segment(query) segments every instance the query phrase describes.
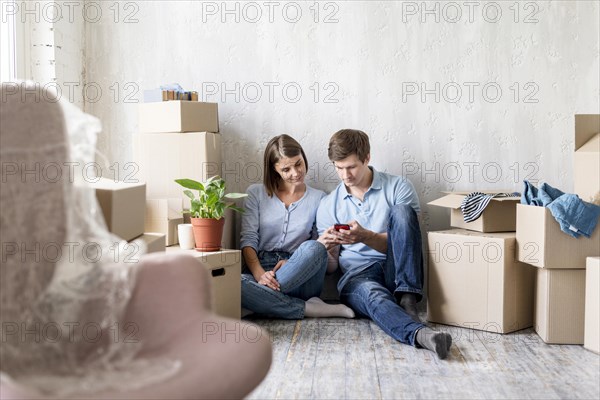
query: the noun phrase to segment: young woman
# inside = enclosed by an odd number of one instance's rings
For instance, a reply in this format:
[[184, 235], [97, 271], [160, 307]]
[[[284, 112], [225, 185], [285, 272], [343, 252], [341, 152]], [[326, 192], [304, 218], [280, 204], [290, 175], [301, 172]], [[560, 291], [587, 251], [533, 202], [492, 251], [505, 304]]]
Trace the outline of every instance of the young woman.
[[324, 192], [310, 187], [304, 183], [307, 167], [307, 160], [304, 152], [298, 141], [287, 135], [281, 135], [271, 139], [266, 147], [264, 155], [264, 183], [251, 185], [247, 190], [248, 196], [244, 204], [246, 210], [242, 217], [241, 246], [246, 267], [242, 276], [242, 308], [263, 316], [287, 319], [301, 319], [305, 317], [339, 317], [354, 318], [354, 311], [342, 304], [330, 305], [319, 299], [327, 266], [327, 251], [325, 245], [318, 240], [315, 222], [317, 209]]

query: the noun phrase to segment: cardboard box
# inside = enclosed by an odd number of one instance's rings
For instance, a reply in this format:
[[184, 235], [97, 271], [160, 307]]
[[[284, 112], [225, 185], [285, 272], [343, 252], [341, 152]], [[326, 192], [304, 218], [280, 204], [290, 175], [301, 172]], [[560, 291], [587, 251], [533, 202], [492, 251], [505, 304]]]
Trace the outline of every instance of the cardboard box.
[[169, 133], [144, 133], [133, 135], [133, 148], [134, 160], [139, 169], [137, 176], [147, 184], [147, 198], [173, 198], [178, 197], [185, 200], [184, 207], [189, 209], [189, 199], [183, 193], [183, 188], [175, 182], [175, 179], [187, 178], [202, 181], [214, 175], [221, 175], [221, 138], [219, 134], [204, 132], [196, 132], [187, 134]]
[[172, 132], [219, 132], [218, 111], [218, 104], [193, 101], [185, 101], [178, 100], [174, 101], [168, 101], [144, 103], [139, 104], [139, 132], [151, 133]]
[[181, 198], [172, 198], [168, 199], [146, 199], [146, 217], [145, 228], [147, 232], [155, 232], [165, 235], [165, 245], [170, 246], [178, 244], [178, 225], [183, 223], [184, 218], [182, 213], [183, 205]]
[[535, 330], [544, 342], [554, 344], [584, 344], [585, 277], [586, 269], [537, 269], [537, 278], [535, 308]]
[[146, 203], [146, 187], [145, 183], [131, 183], [117, 182], [102, 177], [98, 182], [90, 183], [90, 186], [95, 189], [97, 199], [103, 214], [108, 230], [128, 242], [144, 233], [144, 223]]
[[[468, 223], [464, 221], [463, 214], [460, 207], [463, 200], [470, 192], [444, 192], [448, 195], [428, 203], [430, 205], [439, 206], [451, 209], [451, 226], [485, 233], [492, 232], [514, 232], [516, 224], [516, 204], [520, 201], [520, 197], [514, 197], [496, 198], [492, 199], [481, 215], [477, 220]], [[483, 193], [498, 193], [503, 191], [489, 192], [483, 191]]]
[[533, 313], [535, 278], [535, 268], [515, 261], [514, 252], [516, 244], [515, 233], [481, 233], [458, 229], [448, 230], [428, 233], [428, 321], [494, 332], [506, 333], [531, 327], [533, 323]]
[[212, 279], [212, 287], [213, 309], [217, 314], [228, 317], [237, 319], [241, 319], [241, 254], [229, 254], [222, 252], [217, 252], [216, 254], [200, 257], [200, 260], [208, 266]]
[[581, 269], [585, 268], [587, 257], [600, 255], [600, 226], [596, 227], [591, 238], [574, 238], [560, 230], [560, 226], [547, 208], [518, 204], [517, 209], [517, 257], [519, 261], [541, 268], [570, 269]]
[[584, 347], [596, 353], [600, 353], [600, 257], [587, 257], [586, 276], [585, 305], [584, 333]]
[[574, 166], [574, 192], [580, 196], [585, 201], [591, 201], [594, 196], [600, 191], [600, 115], [575, 115], [575, 143]]
[[224, 249], [217, 252], [200, 252], [193, 250], [181, 250], [178, 246], [167, 248], [167, 253], [171, 253], [188, 254], [198, 259], [208, 271], [211, 277], [212, 308], [214, 312], [222, 316], [237, 319], [241, 319], [241, 251]]
[[142, 241], [146, 246], [146, 253], [161, 252], [165, 252], [165, 235], [160, 233], [145, 233], [133, 241]]

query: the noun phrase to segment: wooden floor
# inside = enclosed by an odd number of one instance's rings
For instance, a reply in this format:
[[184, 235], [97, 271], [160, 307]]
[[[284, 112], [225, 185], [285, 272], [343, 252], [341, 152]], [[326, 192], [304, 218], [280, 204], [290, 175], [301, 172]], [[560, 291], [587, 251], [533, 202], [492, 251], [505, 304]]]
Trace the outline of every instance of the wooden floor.
[[295, 321], [252, 319], [270, 334], [273, 345], [273, 362], [270, 372], [261, 385], [250, 394], [249, 399], [438, 399], [442, 398], [477, 399], [600, 399], [600, 357], [580, 346], [562, 345], [547, 345], [530, 329], [507, 335], [503, 335], [439, 325], [431, 326], [451, 334], [454, 342], [449, 359], [441, 361], [431, 352], [398, 343], [389, 337], [370, 321], [365, 319], [350, 320], [327, 318]]

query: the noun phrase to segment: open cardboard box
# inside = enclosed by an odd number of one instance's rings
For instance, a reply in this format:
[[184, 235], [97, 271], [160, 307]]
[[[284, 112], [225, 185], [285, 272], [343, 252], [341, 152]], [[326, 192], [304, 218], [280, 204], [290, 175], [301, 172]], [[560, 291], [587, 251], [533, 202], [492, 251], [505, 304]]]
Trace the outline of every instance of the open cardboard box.
[[[492, 232], [514, 232], [516, 228], [516, 204], [520, 201], [520, 197], [512, 197], [496, 198], [492, 199], [481, 215], [477, 220], [468, 223], [464, 221], [463, 215], [460, 206], [463, 200], [470, 192], [443, 192], [447, 195], [427, 204], [437, 206], [448, 208], [451, 210], [451, 226], [485, 233]], [[480, 191], [483, 193], [493, 194], [498, 193], [513, 192], [510, 190], [505, 191]]]
[[517, 257], [519, 261], [541, 268], [568, 269], [585, 269], [587, 257], [600, 255], [600, 223], [595, 229], [591, 238], [584, 237], [574, 238], [560, 230], [560, 226], [549, 210], [545, 207], [517, 204], [517, 228], [516, 232], [517, 248]]
[[575, 142], [574, 165], [574, 191], [579, 197], [585, 201], [591, 201], [594, 196], [600, 191], [600, 115], [575, 115]]

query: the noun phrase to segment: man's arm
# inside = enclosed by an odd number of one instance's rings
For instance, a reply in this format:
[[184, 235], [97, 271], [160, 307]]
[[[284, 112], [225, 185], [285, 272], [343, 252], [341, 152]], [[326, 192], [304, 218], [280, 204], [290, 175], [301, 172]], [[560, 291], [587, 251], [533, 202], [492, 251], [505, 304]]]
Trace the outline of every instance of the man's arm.
[[336, 206], [332, 202], [330, 196], [322, 197], [317, 213], [316, 220], [316, 224], [319, 236], [320, 237], [316, 240], [325, 245], [328, 251], [340, 244], [337, 239], [333, 226], [336, 222], [332, 214], [331, 209]]

